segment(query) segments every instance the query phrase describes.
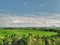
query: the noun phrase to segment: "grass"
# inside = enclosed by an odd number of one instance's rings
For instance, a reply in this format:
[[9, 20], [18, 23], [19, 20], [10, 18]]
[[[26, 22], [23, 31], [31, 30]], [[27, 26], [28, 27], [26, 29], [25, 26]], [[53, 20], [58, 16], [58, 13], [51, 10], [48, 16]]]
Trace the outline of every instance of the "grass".
[[16, 34], [16, 35], [21, 37], [22, 35], [26, 35], [26, 36], [30, 33], [34, 34], [33, 35], [33, 36], [37, 35], [41, 36], [45, 35], [49, 36], [58, 34], [56, 33], [58, 32], [50, 32], [46, 31], [36, 30], [30, 29], [32, 30], [26, 29], [0, 29], [0, 37], [4, 37], [4, 35], [7, 35]]

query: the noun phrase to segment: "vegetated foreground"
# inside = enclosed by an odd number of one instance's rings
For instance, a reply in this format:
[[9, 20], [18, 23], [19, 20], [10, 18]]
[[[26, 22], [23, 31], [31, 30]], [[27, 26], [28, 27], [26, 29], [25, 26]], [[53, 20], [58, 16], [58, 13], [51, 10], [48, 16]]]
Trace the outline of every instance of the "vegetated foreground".
[[42, 37], [43, 35], [47, 36], [56, 35], [58, 33], [56, 32], [43, 31], [39, 30], [27, 29], [0, 29], [0, 37], [4, 37], [4, 35], [9, 35], [16, 34], [16, 35], [21, 37], [21, 36], [25, 34], [27, 37], [29, 33], [30, 33], [34, 34], [32, 36], [38, 35]]
[[52, 32], [39, 30], [33, 29], [23, 29], [25, 28], [20, 29], [16, 28], [18, 29], [0, 29], [0, 45], [60, 45], [60, 35], [58, 35], [58, 32]]

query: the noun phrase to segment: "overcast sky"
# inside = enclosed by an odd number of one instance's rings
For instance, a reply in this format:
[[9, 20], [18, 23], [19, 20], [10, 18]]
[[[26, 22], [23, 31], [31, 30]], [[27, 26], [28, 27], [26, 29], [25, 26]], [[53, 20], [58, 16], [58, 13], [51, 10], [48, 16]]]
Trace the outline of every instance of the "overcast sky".
[[35, 27], [33, 26], [38, 27], [44, 27], [48, 26], [46, 27], [51, 26], [58, 26], [59, 28], [60, 24], [60, 0], [0, 0], [0, 26], [4, 27], [2, 26], [7, 27], [26, 27], [24, 26], [29, 27], [33, 27], [31, 26]]

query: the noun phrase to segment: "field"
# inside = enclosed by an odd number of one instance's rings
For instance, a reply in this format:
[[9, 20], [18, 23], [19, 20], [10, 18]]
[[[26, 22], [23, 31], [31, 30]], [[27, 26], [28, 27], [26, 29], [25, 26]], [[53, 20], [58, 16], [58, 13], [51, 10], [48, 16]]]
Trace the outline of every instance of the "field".
[[53, 32], [45, 31], [41, 31], [41, 29], [39, 30], [35, 29], [37, 30], [31, 29], [23, 29], [25, 28], [20, 29], [16, 28], [18, 29], [0, 29], [0, 38], [3, 37], [5, 36], [3, 35], [8, 35], [17, 34], [15, 35], [20, 36], [24, 35], [28, 36], [29, 33], [32, 33], [33, 36], [38, 35], [42, 37], [43, 35], [47, 36], [56, 35], [57, 33], [58, 32]]
[[50, 29], [40, 28], [0, 28], [0, 45], [60, 45], [60, 36], [59, 38], [60, 34], [58, 36], [58, 32], [54, 29]]

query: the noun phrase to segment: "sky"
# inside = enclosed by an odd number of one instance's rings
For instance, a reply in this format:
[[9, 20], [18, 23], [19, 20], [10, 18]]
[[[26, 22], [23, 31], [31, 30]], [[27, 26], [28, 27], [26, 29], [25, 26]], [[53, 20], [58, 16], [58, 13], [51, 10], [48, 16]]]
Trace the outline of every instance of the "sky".
[[55, 13], [60, 13], [60, 0], [0, 0], [0, 11], [4, 13], [15, 13], [13, 14], [17, 13], [20, 14], [21, 13], [25, 13], [38, 12], [42, 12]]
[[47, 26], [51, 27], [49, 26], [55, 26], [60, 27], [60, 0], [0, 0], [0, 28], [1, 26], [4, 27], [26, 27], [24, 26], [29, 27], [35, 27], [33, 26], [38, 27], [49, 27]]

